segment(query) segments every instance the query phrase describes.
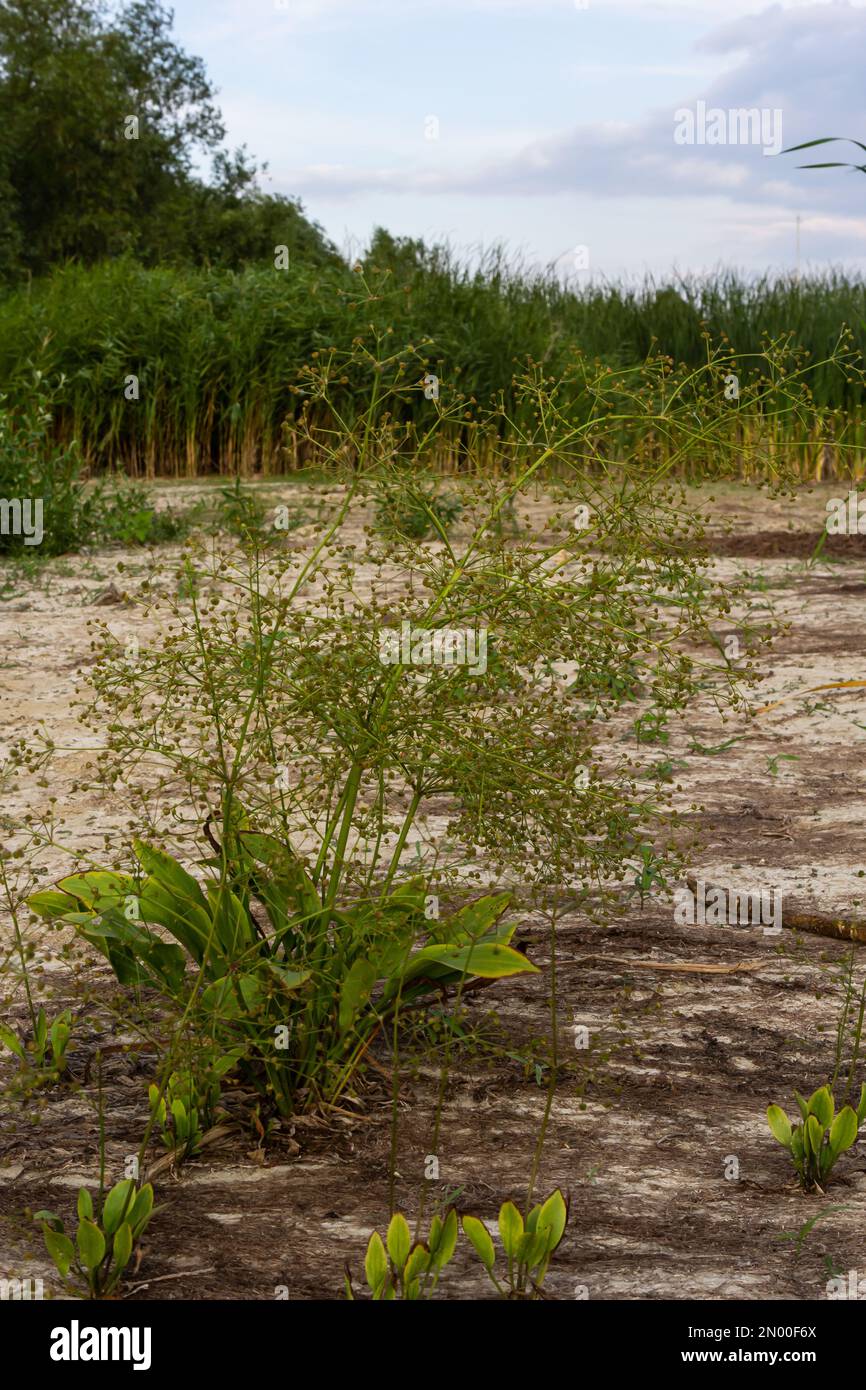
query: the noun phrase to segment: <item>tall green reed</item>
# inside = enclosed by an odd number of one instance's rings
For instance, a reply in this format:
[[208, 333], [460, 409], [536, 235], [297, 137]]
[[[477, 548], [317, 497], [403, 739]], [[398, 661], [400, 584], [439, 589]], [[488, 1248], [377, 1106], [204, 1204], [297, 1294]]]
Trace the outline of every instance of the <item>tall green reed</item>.
[[[775, 447], [793, 448], [804, 476], [815, 477], [831, 458], [840, 473], [862, 464], [866, 287], [833, 271], [798, 283], [793, 277], [746, 280], [731, 272], [670, 285], [570, 285], [551, 273], [534, 273], [494, 251], [472, 266], [437, 248], [408, 260], [369, 257], [359, 266], [256, 268], [240, 271], [145, 269], [124, 258], [89, 269], [72, 266], [0, 300], [0, 385], [12, 402], [25, 397], [35, 367], [58, 385], [55, 429], [60, 441], [78, 439], [87, 464], [152, 476], [194, 476], [206, 472], [274, 474], [327, 462], [326, 435], [366, 410], [378, 336], [388, 333], [404, 352], [407, 372], [434, 373], [464, 408], [440, 435], [429, 462], [443, 470], [492, 468], [505, 427], [500, 408], [518, 433], [533, 421], [517, 384], [528, 362], [569, 386], [569, 420], [579, 426], [591, 419], [595, 403], [588, 388], [601, 364], [616, 371], [660, 356], [686, 374], [721, 353], [748, 383], [759, 377], [768, 346], [784, 344], [799, 359], [813, 412], [807, 436], [790, 402], [774, 419]], [[420, 391], [390, 402], [391, 418], [412, 433], [425, 417]], [[635, 421], [623, 418], [618, 431], [606, 431], [606, 448], [624, 455], [642, 441]], [[316, 355], [330, 364], [328, 399], [310, 394], [303, 367]], [[846, 324], [852, 353], [843, 370], [834, 348]], [[138, 399], [127, 398], [126, 382], [138, 378]], [[366, 363], [354, 356], [359, 342], [368, 348]]]

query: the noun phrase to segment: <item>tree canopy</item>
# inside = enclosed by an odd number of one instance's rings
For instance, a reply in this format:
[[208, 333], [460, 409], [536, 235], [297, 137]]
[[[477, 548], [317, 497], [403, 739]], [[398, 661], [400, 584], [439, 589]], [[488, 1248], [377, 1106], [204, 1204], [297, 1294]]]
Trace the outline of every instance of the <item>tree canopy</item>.
[[[316, 261], [332, 260], [336, 254], [318, 225], [307, 219], [298, 200], [261, 192], [257, 168], [244, 149], [227, 152], [221, 112], [202, 60], [184, 53], [172, 36], [173, 13], [154, 0], [131, 0], [113, 12], [101, 0], [0, 0], [0, 274], [43, 273], [59, 261], [91, 262], [129, 252], [145, 263], [168, 262], [233, 266], [274, 254], [274, 245], [288, 245], [290, 254]], [[213, 171], [207, 182], [195, 174], [195, 165], [210, 156]]]

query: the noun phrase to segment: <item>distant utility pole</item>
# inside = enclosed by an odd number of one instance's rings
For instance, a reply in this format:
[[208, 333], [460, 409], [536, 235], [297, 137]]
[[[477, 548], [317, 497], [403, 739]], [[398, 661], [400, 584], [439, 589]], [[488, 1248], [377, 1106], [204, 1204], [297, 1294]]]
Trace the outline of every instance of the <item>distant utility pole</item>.
[[797, 213], [796, 220], [796, 283], [800, 284], [801, 248], [801, 216]]

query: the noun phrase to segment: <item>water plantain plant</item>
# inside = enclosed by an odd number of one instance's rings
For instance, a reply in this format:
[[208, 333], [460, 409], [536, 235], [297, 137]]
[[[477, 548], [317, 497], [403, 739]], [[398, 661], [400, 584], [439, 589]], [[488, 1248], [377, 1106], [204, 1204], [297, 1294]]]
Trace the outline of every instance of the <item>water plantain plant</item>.
[[177, 1074], [172, 1074], [163, 1093], [157, 1085], [151, 1084], [148, 1091], [151, 1112], [165, 1147], [180, 1160], [194, 1157], [199, 1153], [203, 1135], [199, 1114], [190, 1086]]
[[202, 884], [168, 854], [136, 839], [137, 875], [98, 870], [66, 877], [56, 889], [34, 894], [28, 901], [32, 910], [53, 923], [70, 926], [106, 956], [123, 986], [154, 989], [198, 1021], [202, 1031], [226, 1049], [242, 1045], [241, 1072], [288, 1114], [300, 1103], [334, 1102], [354, 1074], [379, 1029], [399, 1009], [417, 1007], [451, 987], [461, 990], [468, 981], [499, 978], [537, 970], [510, 942], [516, 925], [502, 920], [510, 901], [509, 893], [490, 894], [468, 904], [447, 919], [428, 922], [424, 914], [426, 891], [422, 878], [407, 881], [376, 897], [333, 903], [316, 888], [303, 862], [286, 843], [239, 827], [220, 879]]
[[828, 1086], [821, 1087], [807, 1100], [795, 1090], [794, 1094], [803, 1122], [792, 1125], [785, 1111], [777, 1105], [768, 1106], [767, 1120], [774, 1137], [789, 1151], [798, 1179], [804, 1190], [821, 1192], [839, 1155], [855, 1143], [860, 1126], [866, 1118], [866, 1084], [863, 1084], [857, 1110], [847, 1105], [836, 1113], [834, 1097]]
[[[442, 1270], [452, 1257], [457, 1243], [458, 1223], [456, 1211], [451, 1207], [443, 1217], [433, 1216], [427, 1241], [413, 1242], [406, 1218], [399, 1212], [391, 1218], [384, 1243], [377, 1231], [371, 1234], [365, 1257], [365, 1276], [374, 1301], [401, 1299], [413, 1301], [432, 1298]], [[348, 1268], [345, 1277], [345, 1294], [350, 1301], [355, 1297]]]
[[501, 1207], [498, 1220], [499, 1235], [506, 1257], [506, 1268], [495, 1274], [496, 1252], [490, 1232], [483, 1221], [471, 1214], [462, 1218], [464, 1232], [475, 1250], [488, 1276], [501, 1297], [512, 1299], [536, 1299], [542, 1297], [542, 1288], [551, 1257], [562, 1239], [568, 1219], [568, 1202], [558, 1187], [544, 1202], [533, 1207], [525, 1218], [514, 1202], [506, 1201]]
[[207, 1045], [200, 1035], [193, 1035], [191, 1048], [178, 1065], [170, 1068], [167, 1081], [148, 1086], [150, 1106], [161, 1140], [176, 1158], [183, 1159], [196, 1156], [208, 1130], [216, 1126], [220, 1117], [225, 1117], [228, 1113], [223, 1103], [223, 1081], [237, 1066], [246, 1049], [242, 1044], [225, 1052], [213, 1043]]
[[[140, 871], [76, 874], [29, 901], [45, 916], [71, 925], [107, 956], [123, 984], [176, 1002], [199, 1036], [226, 1049], [244, 1047], [243, 1073], [284, 1113], [339, 1100], [384, 1024], [452, 987], [531, 969], [502, 922], [508, 896], [486, 896], [447, 921], [427, 920], [424, 902], [476, 882], [514, 884], [535, 904], [574, 892], [597, 918], [613, 905], [624, 873], [642, 853], [645, 892], [674, 874], [681, 856], [672, 786], [620, 746], [614, 722], [623, 705], [647, 699], [658, 728], [709, 686], [721, 708], [738, 707], [744, 672], [691, 656], [730, 613], [738, 586], [712, 580], [702, 555], [703, 511], [671, 478], [654, 445], [621, 469], [616, 420], [629, 411], [680, 461], [717, 478], [742, 463], [744, 421], [760, 404], [743, 388], [732, 416], [714, 358], [686, 391], [672, 390], [663, 362], [612, 377], [600, 368], [590, 391], [612, 418], [576, 426], [567, 416], [568, 384], [551, 382], [540, 365], [529, 363], [519, 379], [536, 426], [527, 434], [494, 402], [483, 420], [490, 439], [502, 441], [498, 486], [461, 484], [462, 524], [431, 542], [373, 532], [362, 550], [357, 529], [370, 488], [383, 476], [400, 484], [409, 465], [422, 481], [439, 455], [443, 427], [467, 414], [459, 392], [445, 393], [417, 430], [380, 426], [383, 407], [418, 389], [386, 333], [369, 348], [344, 365], [370, 381], [368, 406], [332, 431], [308, 440], [342, 480], [313, 534], [294, 546], [190, 537], [176, 575], [155, 564], [137, 593], [160, 631], [129, 659], [122, 637], [95, 618], [94, 663], [83, 677], [82, 717], [100, 751], [78, 785], [124, 793]], [[169, 833], [189, 864], [198, 852], [189, 846], [217, 805], [222, 829], [205, 887], [155, 846]], [[546, 482], [557, 489], [556, 510], [539, 536], [529, 526], [536, 489]], [[304, 379], [307, 402], [329, 400], [332, 370], [317, 356]], [[512, 504], [528, 527], [506, 542], [499, 521]], [[781, 484], [775, 453], [768, 483]]]
[[153, 1188], [149, 1183], [138, 1189], [133, 1179], [125, 1179], [114, 1185], [106, 1195], [98, 1215], [91, 1194], [86, 1188], [79, 1189], [77, 1205], [78, 1225], [74, 1242], [66, 1233], [62, 1219], [51, 1211], [41, 1210], [33, 1218], [41, 1224], [47, 1250], [64, 1283], [65, 1290], [73, 1297], [98, 1299], [110, 1296], [117, 1287], [153, 1212]]

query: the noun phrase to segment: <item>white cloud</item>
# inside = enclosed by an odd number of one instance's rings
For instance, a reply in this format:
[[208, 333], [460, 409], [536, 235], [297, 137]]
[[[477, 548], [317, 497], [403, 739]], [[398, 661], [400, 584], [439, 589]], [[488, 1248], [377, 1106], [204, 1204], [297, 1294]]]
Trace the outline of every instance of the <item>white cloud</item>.
[[[780, 147], [827, 134], [863, 135], [862, 73], [866, 67], [866, 6], [835, 2], [831, 4], [776, 5], [735, 22], [728, 19], [699, 43], [701, 53], [737, 59], [714, 79], [694, 81], [670, 107], [658, 109], [631, 125], [595, 122], [532, 141], [491, 158], [475, 152], [473, 159], [461, 159], [462, 141], [452, 142], [435, 169], [415, 165], [371, 168], [293, 169], [291, 176], [301, 188], [313, 186], [321, 193], [389, 191], [491, 195], [503, 192], [528, 197], [584, 191], [598, 197], [735, 195], [738, 201], [767, 205], [780, 199], [853, 214], [866, 205], [866, 177], [845, 178], [839, 171], [801, 173], [796, 167], [810, 156], [776, 156], [772, 163], [758, 144], [676, 145], [673, 138], [676, 109], [702, 102], [725, 111], [755, 107], [781, 111]], [[705, 0], [707, 13], [716, 9], [715, 0]]]
[[[198, 28], [211, 39], [230, 40], [240, 30], [266, 39], [278, 22], [283, 31], [314, 31], [339, 26], [362, 26], [376, 20], [401, 20], [408, 16], [421, 27], [439, 23], [449, 14], [467, 15], [480, 14], [543, 17], [573, 14], [578, 22], [585, 16], [603, 17], [621, 12], [627, 14], [637, 13], [644, 19], [732, 21], [767, 12], [766, 0], [588, 0], [585, 5], [576, 0], [283, 0], [211, 0], [206, 17]], [[786, 0], [774, 7], [786, 12], [807, 8], [834, 8], [840, 0]], [[866, 0], [851, 0], [853, 7], [862, 8]], [[175, 7], [182, 10], [183, 0]]]
[[609, 62], [580, 63], [567, 70], [573, 75], [579, 77], [597, 77], [605, 79], [632, 77], [687, 77], [694, 78], [713, 71], [709, 64], [688, 64], [673, 65], [659, 64], [625, 63], [614, 59]]
[[[584, 4], [577, 0], [413, 0], [408, 10], [420, 25], [437, 23], [448, 12], [543, 16], [573, 13], [579, 20], [583, 15], [602, 16], [618, 12], [639, 13], [642, 17], [672, 19], [705, 19], [709, 22], [762, 15], [770, 8], [785, 12], [818, 8], [837, 8], [841, 0], [787, 0], [768, 7], [766, 0], [589, 0]], [[360, 24], [378, 18], [399, 18], [407, 15], [407, 0], [287, 0], [283, 6], [272, 0], [216, 0], [215, 13], [242, 20], [246, 26], [256, 14], [276, 13], [280, 19], [298, 27], [315, 27], [337, 20], [351, 20]], [[866, 0], [849, 0], [853, 8], [866, 8]]]

